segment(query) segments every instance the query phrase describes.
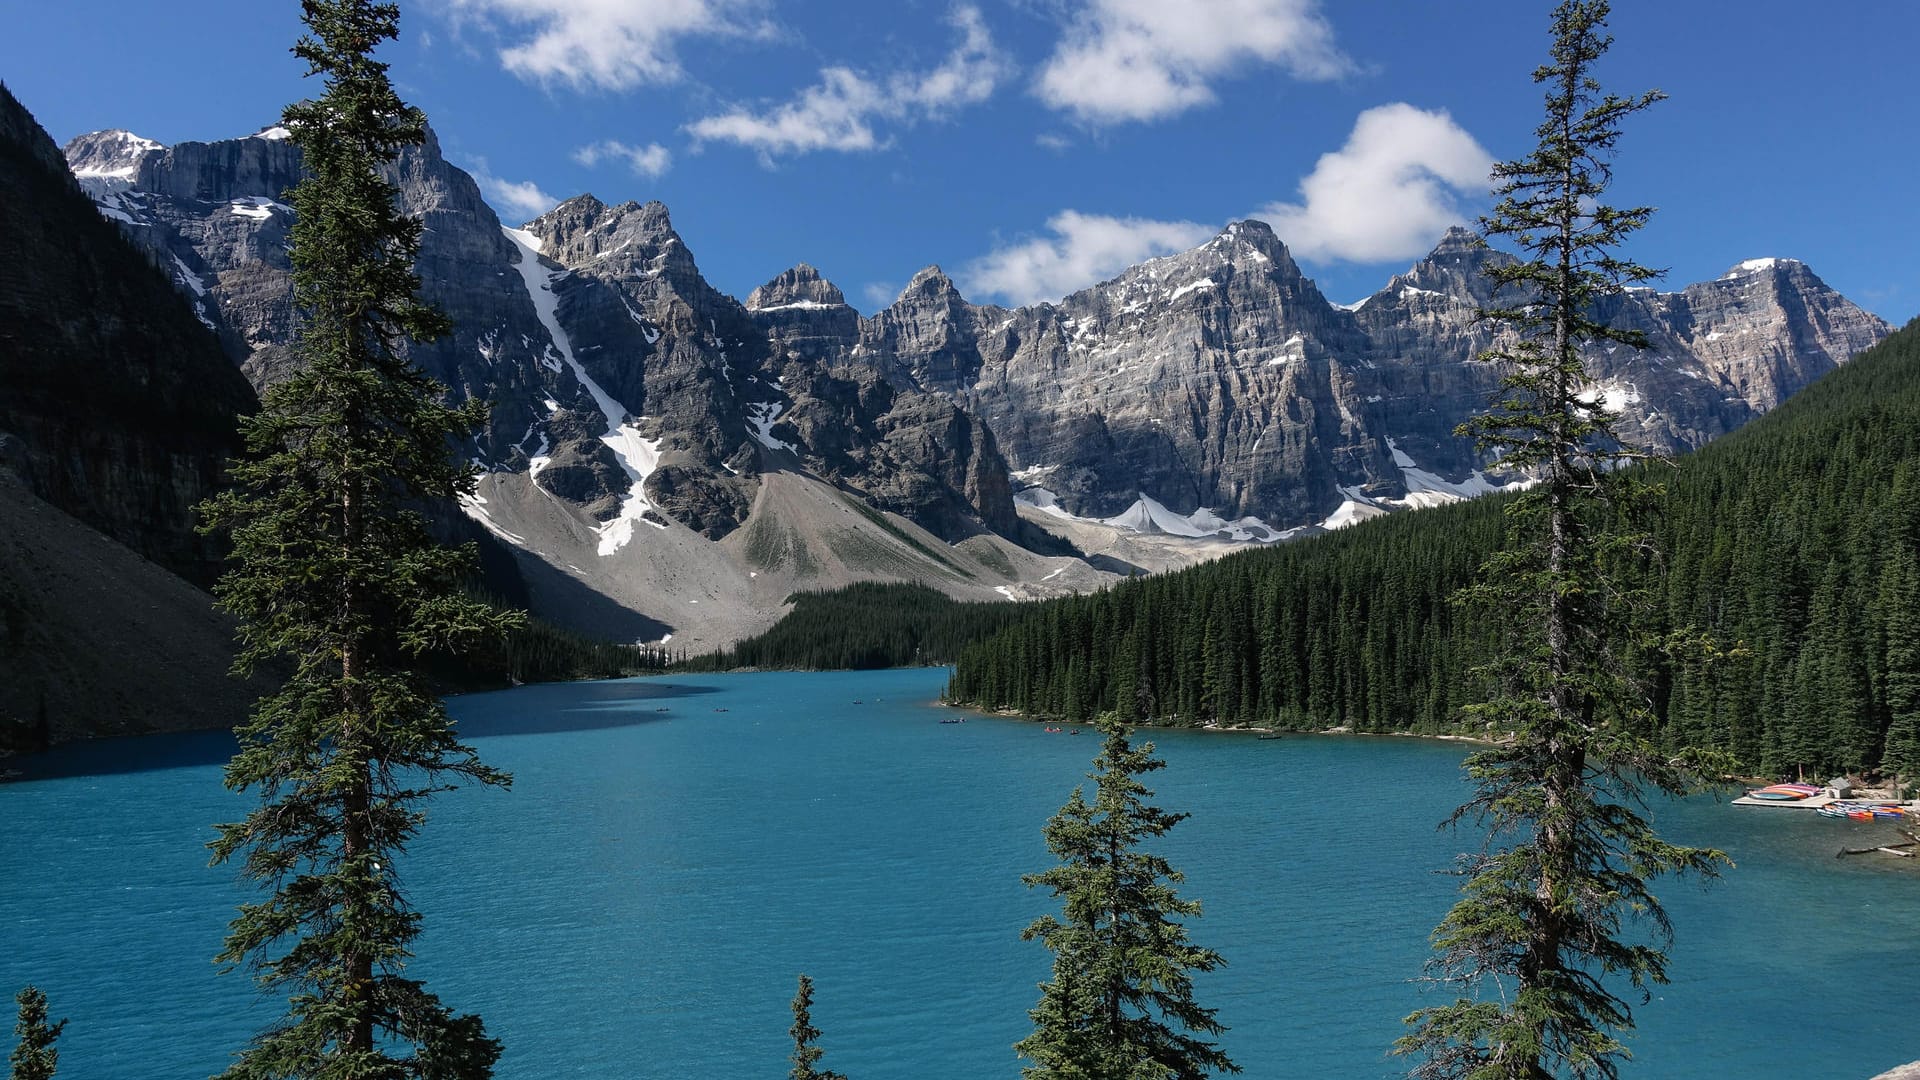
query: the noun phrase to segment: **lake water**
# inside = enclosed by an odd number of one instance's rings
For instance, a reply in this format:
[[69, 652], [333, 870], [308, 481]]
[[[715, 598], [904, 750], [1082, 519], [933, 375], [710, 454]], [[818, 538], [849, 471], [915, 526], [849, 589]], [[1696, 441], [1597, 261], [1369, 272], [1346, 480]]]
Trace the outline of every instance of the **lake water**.
[[[1086, 771], [1098, 742], [1000, 718], [939, 725], [943, 670], [731, 675], [546, 686], [455, 699], [453, 708], [485, 759], [517, 774], [512, 791], [463, 791], [437, 801], [424, 837], [400, 868], [428, 926], [412, 971], [506, 1042], [502, 1080], [647, 1077], [734, 1080], [784, 1075], [795, 974], [813, 975], [826, 1065], [859, 1080], [1011, 1078], [1048, 955], [1018, 932], [1050, 904], [1018, 879], [1049, 864], [1039, 829]], [[1456, 882], [1440, 873], [1472, 838], [1434, 828], [1465, 795], [1458, 744], [1406, 739], [1241, 736], [1154, 732], [1169, 767], [1150, 778], [1162, 806], [1192, 812], [1162, 847], [1206, 908], [1191, 937], [1225, 954], [1227, 967], [1198, 979], [1198, 994], [1230, 1028], [1222, 1044], [1251, 1077], [1385, 1077], [1405, 1072], [1385, 1051], [1424, 997], [1417, 985], [1429, 930], [1452, 902]], [[200, 733], [81, 745], [25, 761], [23, 781], [0, 786], [0, 990], [36, 982], [71, 1023], [62, 1041], [61, 1080], [207, 1077], [279, 1008], [210, 963], [240, 889], [229, 871], [205, 866], [211, 822], [239, 817], [252, 799], [224, 792], [218, 777], [231, 737]], [[1740, 865], [1710, 890], [1669, 880], [1659, 888], [1679, 933], [1669, 985], [1641, 1009], [1629, 1077], [1755, 1076], [1793, 1062], [1815, 1075], [1864, 1077], [1920, 1055], [1903, 995], [1920, 948], [1920, 879], [1895, 859], [1833, 857], [1889, 830], [1792, 811], [1736, 809], [1706, 799], [1658, 808], [1669, 837], [1726, 848]]]

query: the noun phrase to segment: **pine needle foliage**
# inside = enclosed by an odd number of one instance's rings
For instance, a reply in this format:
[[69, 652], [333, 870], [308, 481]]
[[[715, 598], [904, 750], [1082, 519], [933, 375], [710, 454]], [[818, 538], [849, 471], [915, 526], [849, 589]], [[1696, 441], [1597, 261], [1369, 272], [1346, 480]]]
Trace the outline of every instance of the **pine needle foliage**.
[[288, 1013], [241, 1051], [224, 1076], [240, 1080], [288, 1077], [459, 1080], [489, 1076], [500, 1049], [475, 1015], [456, 1016], [419, 982], [403, 976], [421, 918], [406, 900], [393, 862], [422, 825], [424, 800], [461, 782], [504, 786], [510, 780], [461, 744], [443, 706], [418, 670], [424, 653], [502, 637], [521, 620], [470, 598], [462, 589], [476, 553], [438, 546], [417, 506], [472, 490], [473, 476], [449, 451], [484, 419], [484, 404], [444, 405], [445, 391], [407, 360], [407, 342], [431, 339], [447, 329], [445, 317], [419, 301], [414, 264], [423, 227], [400, 213], [381, 169], [424, 138], [424, 116], [398, 98], [372, 49], [398, 32], [398, 7], [364, 0], [304, 0], [305, 34], [292, 51], [326, 84], [318, 98], [287, 107], [282, 120], [303, 155], [306, 177], [289, 195], [297, 216], [291, 238], [300, 370], [265, 394], [261, 411], [242, 426], [248, 454], [231, 467], [235, 489], [204, 505], [207, 527], [231, 534], [234, 565], [215, 590], [221, 606], [241, 619], [238, 671], [276, 660], [291, 670], [279, 691], [259, 701], [225, 773], [230, 789], [259, 789], [262, 802], [245, 820], [219, 826], [214, 863], [238, 859], [243, 875], [271, 891], [267, 899], [242, 905], [217, 960], [251, 969], [263, 991], [289, 996]]
[[825, 1052], [815, 1044], [822, 1032], [812, 1025], [810, 1012], [813, 994], [813, 983], [809, 976], [802, 974], [798, 976], [798, 989], [791, 1005], [794, 1021], [789, 1031], [795, 1045], [791, 1060], [790, 1080], [847, 1080], [843, 1075], [833, 1071], [815, 1068]]
[[1530, 470], [1541, 482], [1506, 507], [1509, 542], [1456, 599], [1503, 616], [1505, 647], [1485, 670], [1494, 692], [1465, 712], [1511, 739], [1466, 760], [1475, 796], [1453, 816], [1487, 825], [1486, 845], [1463, 860], [1464, 894], [1434, 932], [1434, 973], [1466, 996], [1414, 1013], [1397, 1050], [1420, 1057], [1415, 1077], [1484, 1079], [1615, 1078], [1633, 1016], [1619, 981], [1638, 991], [1664, 981], [1671, 927], [1648, 882], [1669, 872], [1712, 874], [1724, 855], [1665, 843], [1639, 811], [1647, 793], [1684, 794], [1692, 774], [1656, 748], [1654, 719], [1643, 692], [1624, 676], [1629, 651], [1643, 646], [1646, 603], [1634, 565], [1651, 557], [1648, 536], [1621, 527], [1645, 493], [1639, 474], [1620, 469], [1637, 455], [1623, 448], [1581, 362], [1582, 345], [1609, 341], [1644, 348], [1643, 339], [1594, 319], [1594, 302], [1656, 273], [1614, 253], [1624, 238], [1647, 223], [1651, 208], [1619, 209], [1602, 204], [1622, 120], [1661, 99], [1657, 90], [1627, 99], [1603, 93], [1591, 71], [1609, 47], [1606, 0], [1566, 0], [1554, 10], [1552, 60], [1533, 74], [1546, 88], [1546, 115], [1533, 153], [1495, 168], [1497, 207], [1483, 225], [1488, 235], [1515, 238], [1527, 258], [1488, 270], [1508, 305], [1481, 314], [1512, 332], [1480, 359], [1506, 367], [1502, 393], [1490, 411], [1460, 428], [1509, 467]]
[[68, 1022], [48, 1023], [47, 997], [39, 988], [28, 986], [15, 995], [18, 1011], [14, 1032], [18, 1041], [10, 1057], [10, 1080], [53, 1080], [58, 1062], [58, 1050], [53, 1046]]
[[1105, 741], [1094, 763], [1095, 798], [1090, 804], [1079, 787], [1045, 827], [1046, 843], [1060, 864], [1022, 879], [1030, 887], [1046, 887], [1062, 904], [1061, 916], [1042, 916], [1022, 932], [1023, 940], [1040, 940], [1054, 955], [1052, 975], [1030, 1015], [1036, 1028], [1014, 1048], [1035, 1064], [1022, 1072], [1030, 1080], [1199, 1080], [1215, 1072], [1237, 1073], [1240, 1069], [1206, 1037], [1223, 1033], [1214, 1011], [1198, 1004], [1193, 997], [1192, 973], [1212, 971], [1224, 962], [1217, 952], [1190, 944], [1183, 919], [1200, 915], [1200, 902], [1176, 894], [1185, 875], [1140, 845], [1165, 834], [1188, 815], [1160, 810], [1138, 777], [1164, 767], [1150, 743], [1132, 746], [1127, 728], [1108, 714], [1097, 721]]

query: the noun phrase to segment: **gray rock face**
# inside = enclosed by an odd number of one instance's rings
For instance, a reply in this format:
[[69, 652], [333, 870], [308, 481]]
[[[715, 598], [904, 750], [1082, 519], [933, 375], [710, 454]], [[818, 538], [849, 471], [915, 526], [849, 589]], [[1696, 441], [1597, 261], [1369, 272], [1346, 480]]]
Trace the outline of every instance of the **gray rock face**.
[[[218, 545], [194, 532], [193, 506], [215, 492], [226, 459], [239, 450], [237, 419], [258, 406], [251, 391], [223, 356], [217, 341], [195, 320], [165, 279], [100, 216], [65, 171], [58, 149], [21, 105], [0, 87], [0, 457], [30, 493], [172, 571], [206, 585], [219, 558]], [[98, 141], [91, 160], [120, 170], [137, 145], [119, 139]]]
[[[1236, 539], [1267, 540], [1290, 529], [1490, 490], [1484, 463], [1453, 428], [1488, 402], [1500, 373], [1472, 359], [1495, 342], [1473, 313], [1491, 299], [1482, 269], [1500, 255], [1467, 230], [1452, 230], [1427, 257], [1351, 310], [1328, 303], [1265, 224], [1240, 221], [1195, 250], [1150, 261], [1061, 301], [1013, 310], [970, 304], [937, 266], [916, 275], [891, 307], [864, 320], [816, 269], [800, 264], [737, 301], [708, 285], [661, 203], [611, 205], [580, 195], [517, 231], [503, 231], [470, 179], [429, 145], [404, 156], [392, 173], [407, 209], [428, 223], [420, 264], [426, 297], [454, 316], [456, 333], [414, 355], [457, 395], [489, 399], [494, 415], [472, 452], [488, 469], [536, 470], [539, 485], [604, 523], [621, 515], [637, 476], [644, 505], [717, 540], [746, 519], [766, 469], [810, 471], [955, 541], [981, 528], [1018, 533], [1008, 472], [1059, 512]], [[1686, 450], [1737, 427], [1888, 333], [1886, 325], [1831, 291], [1802, 264], [1782, 259], [1747, 262], [1722, 278], [1669, 293], [1638, 291], [1608, 301], [1605, 317], [1646, 333], [1650, 350], [1596, 349], [1592, 392], [1618, 410], [1628, 439], [1659, 451]], [[299, 176], [297, 152], [268, 134], [164, 149], [121, 132], [81, 137], [67, 154], [98, 203], [186, 290], [258, 386], [282, 373], [293, 323], [284, 249], [291, 213], [276, 201]]]
[[[1204, 508], [1221, 518], [1255, 517], [1279, 530], [1327, 521], [1347, 502], [1366, 510], [1429, 504], [1489, 489], [1484, 461], [1452, 430], [1491, 400], [1500, 372], [1473, 359], [1494, 341], [1474, 313], [1492, 298], [1482, 268], [1504, 258], [1463, 228], [1450, 232], [1429, 256], [1350, 311], [1327, 302], [1264, 223], [1238, 222], [1195, 250], [1148, 262], [1060, 302], [1013, 310], [968, 305], [937, 267], [918, 275], [892, 307], [863, 324], [862, 352], [869, 362], [946, 397], [988, 423], [1022, 480], [1044, 490], [1028, 497], [1084, 517], [1149, 514], [1142, 496], [1184, 517]], [[1665, 453], [1690, 449], [1737, 427], [1888, 334], [1888, 326], [1827, 288], [1805, 265], [1785, 259], [1746, 262], [1723, 278], [1670, 293], [1635, 291], [1609, 302], [1605, 317], [1646, 333], [1650, 349], [1600, 348], [1588, 358], [1596, 395], [1622, 414], [1621, 431], [1630, 441]]]
[[803, 263], [784, 272], [766, 284], [752, 291], [746, 301], [746, 308], [755, 311], [791, 309], [829, 309], [845, 307], [845, 298], [839, 289], [822, 277], [817, 269], [807, 264]]
[[[536, 471], [538, 484], [604, 524], [621, 515], [638, 476], [647, 513], [671, 517], [714, 540], [725, 536], [746, 519], [764, 467], [813, 470], [955, 540], [984, 528], [1018, 528], [1003, 461], [985, 429], [946, 402], [857, 366], [828, 370], [858, 338], [858, 316], [812, 267], [797, 267], [750, 297], [757, 312], [710, 287], [660, 203], [608, 206], [588, 195], [571, 199], [518, 231], [503, 228], [468, 175], [446, 163], [432, 137], [389, 169], [404, 209], [426, 224], [418, 266], [424, 298], [450, 315], [456, 330], [441, 341], [414, 345], [411, 357], [459, 398], [485, 398], [493, 412], [470, 452], [485, 469]], [[263, 388], [287, 374], [295, 323], [287, 245], [294, 215], [283, 194], [301, 179], [298, 150], [271, 129], [250, 138], [164, 147], [124, 132], [93, 133], [69, 143], [68, 161], [98, 204], [176, 283], [256, 386]], [[626, 428], [649, 449], [645, 462], [616, 449]]]

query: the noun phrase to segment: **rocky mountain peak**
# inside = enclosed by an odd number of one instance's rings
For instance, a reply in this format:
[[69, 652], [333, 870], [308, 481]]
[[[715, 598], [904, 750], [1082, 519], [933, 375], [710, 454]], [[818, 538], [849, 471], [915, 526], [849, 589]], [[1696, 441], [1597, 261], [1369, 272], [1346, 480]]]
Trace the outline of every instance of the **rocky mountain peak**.
[[70, 169], [77, 178], [108, 177], [131, 181], [136, 175], [140, 162], [148, 153], [166, 149], [164, 145], [121, 129], [110, 129], [80, 135], [69, 141], [62, 150]]
[[1395, 276], [1374, 298], [1411, 302], [1424, 298], [1466, 302], [1485, 307], [1492, 299], [1492, 285], [1484, 271], [1492, 264], [1512, 261], [1512, 256], [1496, 251], [1476, 231], [1457, 225], [1449, 228], [1430, 253], [1404, 273]]
[[944, 302], [950, 298], [959, 298], [958, 290], [952, 279], [935, 263], [926, 267], [914, 274], [895, 301], [895, 306], [912, 301], [934, 300]]
[[749, 310], [768, 310], [782, 308], [811, 308], [845, 306], [844, 294], [809, 264], [800, 263], [752, 291], [745, 302]]
[[1439, 261], [1450, 257], [1477, 256], [1486, 250], [1487, 246], [1483, 237], [1475, 231], [1462, 225], [1450, 226], [1427, 258], [1428, 261]]
[[1783, 274], [1813, 276], [1804, 263], [1796, 259], [1786, 258], [1766, 257], [1745, 260], [1732, 267], [1722, 276], [1721, 280], [1732, 280], [1760, 275], [1774, 276]]
[[[700, 273], [687, 246], [674, 230], [666, 205], [656, 200], [641, 204], [630, 201], [611, 207], [588, 193], [568, 199], [526, 225], [526, 230], [543, 239], [542, 253], [573, 269], [591, 269], [598, 275], [641, 280], [665, 279], [680, 287], [694, 289]], [[705, 282], [699, 282], [696, 291], [706, 291]]]
[[1289, 251], [1267, 223], [1256, 219], [1248, 219], [1229, 223], [1208, 247], [1223, 248], [1234, 254], [1253, 253], [1298, 273]]

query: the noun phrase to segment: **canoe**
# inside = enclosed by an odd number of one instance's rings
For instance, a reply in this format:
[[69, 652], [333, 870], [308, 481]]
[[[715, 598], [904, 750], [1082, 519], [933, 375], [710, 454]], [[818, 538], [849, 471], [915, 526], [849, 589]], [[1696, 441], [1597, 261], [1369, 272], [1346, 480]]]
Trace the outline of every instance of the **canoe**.
[[1820, 793], [1822, 789], [1817, 786], [1797, 783], [1781, 783], [1749, 791], [1748, 796], [1752, 798], [1777, 801], [1787, 801], [1804, 799]]

